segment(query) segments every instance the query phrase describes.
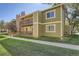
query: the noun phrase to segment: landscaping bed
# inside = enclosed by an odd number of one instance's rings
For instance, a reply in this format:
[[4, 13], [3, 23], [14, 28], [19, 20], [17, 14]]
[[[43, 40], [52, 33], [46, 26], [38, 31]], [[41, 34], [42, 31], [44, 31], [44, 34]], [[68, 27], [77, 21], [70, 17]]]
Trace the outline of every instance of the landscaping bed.
[[3, 40], [0, 42], [7, 50], [8, 51], [13, 55], [16, 56], [70, 56], [68, 55], [73, 56], [71, 55], [76, 56], [78, 55], [79, 57], [79, 51], [73, 50], [62, 48], [57, 47], [53, 46], [46, 45], [34, 43], [33, 42], [29, 42], [20, 40], [16, 40], [9, 38], [10, 39]]
[[24, 38], [33, 39], [37, 40], [41, 40], [45, 41], [54, 42], [66, 43], [79, 45], [79, 35], [71, 35], [63, 37], [62, 41], [60, 38], [55, 37], [51, 37], [43, 36], [38, 38], [28, 37], [23, 36], [19, 36], [17, 37]]

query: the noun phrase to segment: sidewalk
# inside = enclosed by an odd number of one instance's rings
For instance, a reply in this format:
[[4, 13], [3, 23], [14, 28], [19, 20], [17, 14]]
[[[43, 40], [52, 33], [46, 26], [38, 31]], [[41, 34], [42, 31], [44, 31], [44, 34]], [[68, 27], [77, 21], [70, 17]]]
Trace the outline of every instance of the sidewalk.
[[1, 35], [6, 37], [2, 38], [0, 38], [0, 41], [3, 40], [7, 39], [8, 37], [9, 36]]
[[17, 39], [18, 40], [22, 40], [26, 41], [31, 42], [42, 44], [48, 45], [55, 46], [63, 48], [65, 48], [73, 50], [79, 50], [79, 45], [75, 45], [63, 43], [51, 42], [38, 40], [29, 39], [21, 38], [13, 37], [7, 36], [10, 38]]

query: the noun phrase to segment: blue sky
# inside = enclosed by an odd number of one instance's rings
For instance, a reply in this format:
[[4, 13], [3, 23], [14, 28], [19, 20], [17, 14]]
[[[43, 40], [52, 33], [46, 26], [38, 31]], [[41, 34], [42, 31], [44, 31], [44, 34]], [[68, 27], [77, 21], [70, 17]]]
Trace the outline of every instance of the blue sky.
[[26, 14], [34, 12], [33, 11], [45, 9], [49, 7], [47, 4], [33, 3], [0, 3], [0, 20], [9, 21], [15, 18], [16, 16], [16, 14], [18, 14], [22, 12], [23, 11], [27, 12], [26, 13]]

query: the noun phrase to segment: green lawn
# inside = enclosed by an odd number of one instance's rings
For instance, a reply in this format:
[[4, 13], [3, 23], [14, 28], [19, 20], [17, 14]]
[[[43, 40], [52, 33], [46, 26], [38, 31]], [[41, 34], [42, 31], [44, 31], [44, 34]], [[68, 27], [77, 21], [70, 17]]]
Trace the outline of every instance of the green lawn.
[[0, 35], [7, 35], [9, 34], [5, 32], [1, 32], [3, 33], [0, 33]]
[[1, 44], [0, 47], [0, 56], [10, 56], [10, 54]]
[[38, 38], [28, 37], [20, 36], [18, 37], [31, 39], [41, 40], [53, 42], [56, 42], [67, 43], [79, 45], [79, 36], [77, 35], [73, 35], [69, 36], [65, 36], [62, 41], [60, 38], [53, 37], [49, 37], [43, 36]]
[[[0, 44], [0, 56], [10, 56], [11, 55], [1, 44], [1, 42]], [[0, 36], [0, 42], [4, 39], [2, 38], [5, 38], [5, 36], [1, 35]]]
[[7, 50], [8, 51], [12, 54], [11, 55], [21, 56], [19, 55], [24, 56], [61, 56], [59, 55], [63, 56], [66, 55], [64, 56], [74, 55], [72, 56], [77, 56], [78, 55], [79, 57], [79, 51], [71, 50], [57, 47], [45, 45], [35, 43], [29, 42], [24, 41], [20, 40], [6, 39], [7, 40], [3, 40], [0, 42]]
[[79, 45], [79, 36], [77, 35], [73, 35], [69, 36], [65, 36], [62, 41], [60, 38], [50, 37], [39, 37], [38, 40], [41, 40], [53, 42], [57, 42], [66, 43]]
[[5, 38], [5, 36], [0, 35], [0, 39], [3, 38]]

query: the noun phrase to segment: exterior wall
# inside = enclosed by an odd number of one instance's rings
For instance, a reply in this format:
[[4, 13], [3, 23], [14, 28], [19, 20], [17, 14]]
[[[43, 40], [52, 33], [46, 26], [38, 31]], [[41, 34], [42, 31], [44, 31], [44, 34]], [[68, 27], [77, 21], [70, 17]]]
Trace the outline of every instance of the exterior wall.
[[[26, 36], [30, 34], [31, 33], [32, 34], [32, 23], [28, 23], [27, 20], [27, 19], [32, 20], [34, 19], [32, 19], [33, 15], [24, 16], [26, 15], [22, 16], [19, 15], [19, 18], [17, 15], [16, 19], [16, 23], [18, 34], [19, 35], [25, 35]], [[27, 27], [27, 32], [26, 30]], [[32, 36], [33, 35], [31, 35], [31, 36]]]
[[19, 36], [20, 32], [20, 22], [21, 18], [20, 20], [20, 15], [16, 15], [16, 21], [17, 33]]
[[[61, 19], [61, 7], [59, 5], [59, 7], [48, 9], [50, 10], [43, 11], [43, 16], [44, 22], [49, 22], [60, 21]], [[46, 18], [46, 12], [53, 11], [54, 10], [56, 14], [56, 17], [55, 18], [47, 19]]]
[[[56, 37], [60, 37], [64, 35], [64, 23], [65, 25], [64, 21], [64, 17], [63, 6], [61, 5], [59, 6], [54, 8], [46, 9], [48, 10], [34, 12], [32, 16], [31, 16], [33, 19], [32, 32], [33, 33], [32, 36], [37, 38], [41, 36], [45, 36]], [[46, 32], [46, 25], [48, 24], [55, 24], [56, 26], [56, 32]], [[46, 12], [54, 10], [56, 14], [56, 17], [55, 18], [47, 19], [46, 18]], [[21, 27], [19, 23], [17, 18], [17, 27], [18, 29], [16, 30], [20, 31], [20, 26], [21, 28], [21, 31], [25, 32], [23, 31], [25, 31], [27, 27], [28, 27], [30, 26], [27, 26]], [[30, 17], [25, 17], [25, 19], [29, 18]], [[29, 31], [32, 29], [30, 27]], [[21, 20], [22, 20], [22, 19], [21, 18]]]
[[44, 36], [56, 37], [61, 37], [61, 24], [59, 23], [53, 23], [56, 24], [56, 32], [45, 32]]
[[44, 34], [44, 27], [43, 20], [43, 16], [42, 12], [38, 12], [38, 30], [39, 36], [43, 36]]
[[43, 16], [42, 12], [38, 11], [39, 12], [35, 12], [33, 15], [33, 37], [39, 37], [44, 35], [44, 27], [45, 29], [43, 22]]
[[65, 16], [63, 7], [65, 6], [61, 5], [60, 9], [61, 7], [60, 11], [61, 9], [61, 38], [62, 40], [65, 32], [64, 30], [66, 29], [64, 29], [65, 25], [65, 17], [63, 16]]
[[[26, 27], [21, 27], [21, 32], [25, 32], [24, 33], [28, 32], [32, 32], [32, 26], [24, 26]], [[27, 32], [26, 30], [27, 27]]]
[[[61, 6], [58, 7], [54, 8], [47, 10], [46, 10], [42, 12], [35, 12], [33, 15], [33, 37], [46, 36], [56, 37], [60, 37], [64, 35], [64, 19], [62, 15], [64, 14], [62, 12], [63, 10]], [[48, 24], [55, 24], [56, 26], [56, 32], [46, 32], [46, 25]], [[54, 10], [55, 10], [56, 16], [55, 18], [47, 19], [46, 18], [46, 12], [50, 11]]]
[[36, 38], [40, 35], [38, 35], [38, 12], [34, 12], [36, 13], [33, 13], [33, 37], [37, 37]]
[[33, 21], [32, 16], [28, 17], [23, 18], [25, 19], [21, 19], [20, 23], [21, 27], [20, 25], [21, 29], [20, 30], [26, 33], [26, 27], [28, 31], [31, 31], [32, 29], [33, 23], [28, 23], [27, 21], [28, 19], [32, 21]]
[[[44, 36], [59, 37], [61, 37], [61, 6], [58, 7], [44, 11], [43, 14], [43, 20], [45, 23], [43, 27], [44, 28]], [[56, 26], [56, 32], [47, 32], [45, 31], [46, 29], [45, 28], [46, 24], [55, 24]], [[50, 11], [54, 10], [55, 10], [56, 16], [55, 18], [47, 19], [46, 18], [46, 12]]]

